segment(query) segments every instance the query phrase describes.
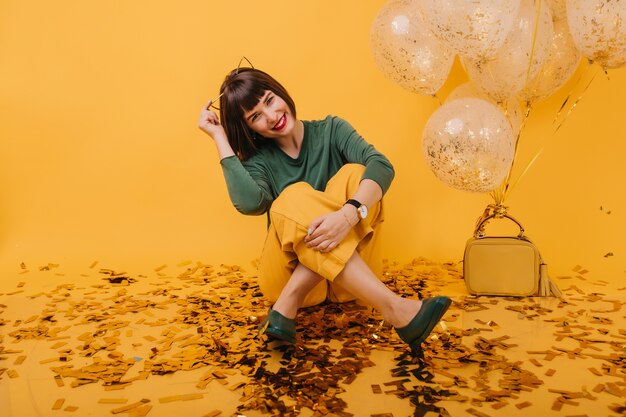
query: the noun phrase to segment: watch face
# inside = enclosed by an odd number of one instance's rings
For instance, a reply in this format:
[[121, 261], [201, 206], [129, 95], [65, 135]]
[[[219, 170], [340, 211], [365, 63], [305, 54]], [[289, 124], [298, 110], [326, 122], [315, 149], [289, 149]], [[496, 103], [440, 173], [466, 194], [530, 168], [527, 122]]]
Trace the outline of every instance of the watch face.
[[365, 219], [366, 218], [368, 214], [368, 210], [367, 206], [363, 205], [361, 205], [358, 209], [359, 215], [361, 219]]

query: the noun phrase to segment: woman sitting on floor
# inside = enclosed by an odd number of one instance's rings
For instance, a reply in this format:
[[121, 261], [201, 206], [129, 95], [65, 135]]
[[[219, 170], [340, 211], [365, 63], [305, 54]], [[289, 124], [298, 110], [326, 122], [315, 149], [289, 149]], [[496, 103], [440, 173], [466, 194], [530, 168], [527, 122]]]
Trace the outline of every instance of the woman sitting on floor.
[[368, 265], [383, 216], [382, 198], [392, 182], [394, 171], [388, 159], [369, 144], [345, 121], [331, 115], [322, 120], [308, 121], [297, 119], [295, 104], [283, 86], [265, 72], [252, 68], [238, 68], [228, 74], [220, 89], [220, 118], [210, 109], [213, 104], [210, 100], [201, 112], [198, 127], [212, 137], [216, 145], [231, 201], [241, 214], [258, 215], [268, 212], [270, 224], [260, 262], [259, 281], [262, 292], [273, 304], [261, 328], [268, 336], [294, 343], [296, 339], [295, 318], [299, 308], [318, 304], [326, 300], [342, 302], [357, 298], [378, 310], [412, 349], [418, 349], [451, 304], [451, 299], [443, 296], [417, 300], [400, 297], [385, 286]]

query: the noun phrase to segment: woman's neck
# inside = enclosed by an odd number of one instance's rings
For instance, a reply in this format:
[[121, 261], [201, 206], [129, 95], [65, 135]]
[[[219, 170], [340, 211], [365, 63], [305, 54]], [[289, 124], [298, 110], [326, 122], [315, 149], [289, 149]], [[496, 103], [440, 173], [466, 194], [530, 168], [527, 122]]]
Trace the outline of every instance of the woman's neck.
[[277, 146], [286, 154], [292, 158], [296, 158], [299, 156], [302, 146], [304, 134], [304, 126], [302, 121], [296, 119], [293, 130], [290, 135], [280, 138], [275, 139]]

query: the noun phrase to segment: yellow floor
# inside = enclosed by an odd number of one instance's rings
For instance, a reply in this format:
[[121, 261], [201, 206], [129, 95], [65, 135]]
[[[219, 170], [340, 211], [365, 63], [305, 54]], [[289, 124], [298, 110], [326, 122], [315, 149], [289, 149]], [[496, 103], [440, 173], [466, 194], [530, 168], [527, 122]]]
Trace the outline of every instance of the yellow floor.
[[5, 417], [55, 416], [258, 416], [270, 412], [275, 415], [398, 416], [626, 416], [626, 283], [619, 287], [576, 267], [570, 277], [557, 277], [564, 298], [511, 298], [468, 297], [457, 267], [417, 260], [408, 265], [388, 264], [384, 280], [405, 296], [448, 294], [455, 302], [425, 347], [424, 357], [414, 357], [386, 324], [369, 309], [353, 303], [320, 306], [303, 310], [298, 317], [298, 344], [294, 347], [265, 342], [255, 329], [268, 308], [254, 284], [252, 268], [184, 262], [133, 275], [91, 264], [78, 273], [66, 273], [64, 265], [16, 265], [14, 274], [3, 276], [0, 285], [0, 416]]

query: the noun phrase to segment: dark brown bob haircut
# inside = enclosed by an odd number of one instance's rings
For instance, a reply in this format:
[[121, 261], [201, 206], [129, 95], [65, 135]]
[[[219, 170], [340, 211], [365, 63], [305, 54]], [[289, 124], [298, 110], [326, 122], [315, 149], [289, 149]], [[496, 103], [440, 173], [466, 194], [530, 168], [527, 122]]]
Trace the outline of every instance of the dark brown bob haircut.
[[246, 160], [255, 154], [265, 143], [265, 139], [251, 130], [246, 124], [244, 117], [244, 112], [252, 110], [268, 90], [283, 99], [287, 104], [294, 118], [296, 117], [296, 108], [293, 100], [284, 87], [270, 75], [258, 69], [243, 67], [231, 71], [226, 77], [220, 89], [220, 119], [232, 148], [240, 160]]

